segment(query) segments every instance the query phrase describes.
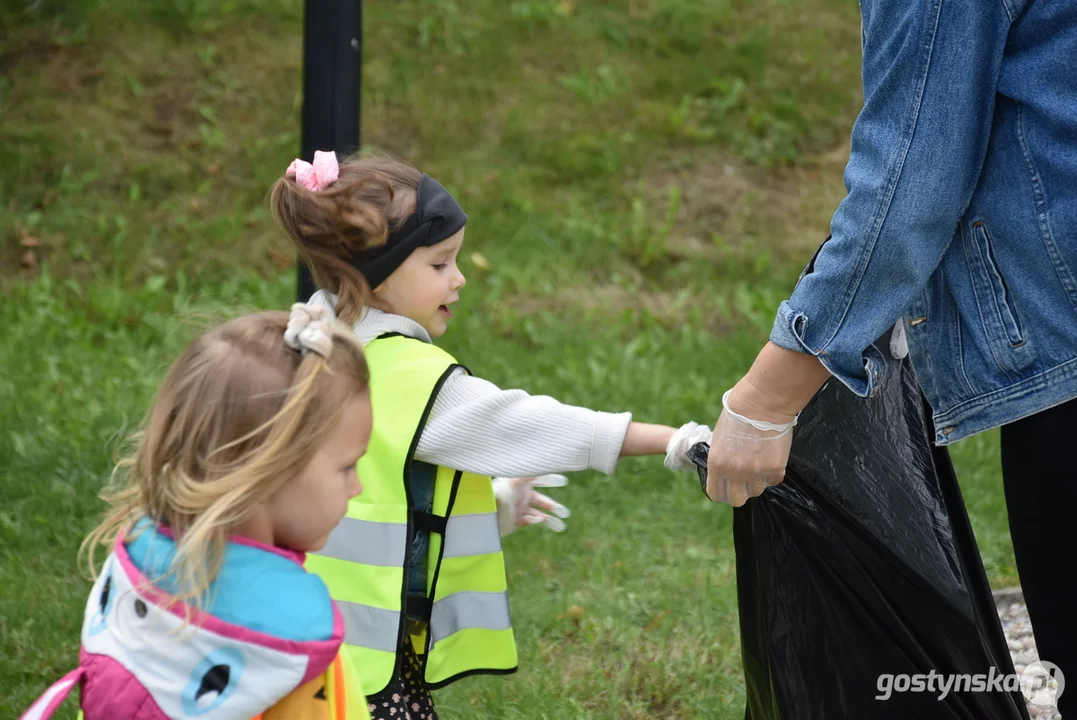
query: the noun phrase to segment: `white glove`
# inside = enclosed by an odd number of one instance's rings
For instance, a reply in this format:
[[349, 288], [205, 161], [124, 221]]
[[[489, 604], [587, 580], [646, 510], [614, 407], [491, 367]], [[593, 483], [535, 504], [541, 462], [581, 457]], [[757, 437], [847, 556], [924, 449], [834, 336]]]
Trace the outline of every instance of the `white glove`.
[[707, 495], [711, 500], [741, 507], [751, 498], [761, 495], [766, 489], [782, 482], [791, 449], [793, 429], [797, 422], [796, 418], [786, 423], [776, 423], [751, 419], [738, 414], [729, 408], [728, 399], [731, 391], [727, 391], [722, 398], [723, 409], [716, 422], [708, 456]]
[[[571, 516], [568, 508], [546, 496], [533, 490], [534, 487], [565, 487], [569, 479], [563, 475], [549, 474], [532, 478], [506, 478], [498, 477], [493, 479], [493, 488], [496, 501], [500, 535], [505, 536], [512, 533], [519, 527], [542, 523], [553, 532], [562, 532], [567, 528], [562, 519]], [[552, 512], [552, 516], [543, 511]]]
[[699, 425], [694, 422], [689, 422], [679, 428], [673, 436], [667, 446], [664, 464], [668, 469], [675, 471], [696, 471], [696, 465], [686, 457], [686, 453], [695, 445], [701, 442], [710, 442], [712, 435], [711, 429], [707, 426]]

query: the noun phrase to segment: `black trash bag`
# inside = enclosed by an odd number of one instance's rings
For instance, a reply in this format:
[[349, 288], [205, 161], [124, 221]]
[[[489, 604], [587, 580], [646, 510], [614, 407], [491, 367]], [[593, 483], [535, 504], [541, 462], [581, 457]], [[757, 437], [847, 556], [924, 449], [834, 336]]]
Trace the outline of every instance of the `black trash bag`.
[[[935, 719], [987, 720], [1029, 718], [1020, 691], [953, 691], [944, 696], [936, 679], [934, 692], [892, 692], [884, 701], [879, 675], [982, 674], [984, 678], [1015, 673], [948, 452], [933, 445], [926, 405], [908, 359], [892, 361], [886, 337], [876, 345], [889, 360], [876, 397], [856, 397], [837, 380], [830, 380], [800, 415], [784, 482], [734, 511], [734, 536], [748, 720]], [[705, 489], [707, 444], [701, 442], [692, 451]]]

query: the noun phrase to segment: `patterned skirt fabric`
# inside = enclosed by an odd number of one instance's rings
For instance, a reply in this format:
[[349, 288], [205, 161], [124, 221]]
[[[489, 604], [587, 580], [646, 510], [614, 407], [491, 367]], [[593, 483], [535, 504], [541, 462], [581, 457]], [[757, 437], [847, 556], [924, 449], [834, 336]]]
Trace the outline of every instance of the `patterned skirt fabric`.
[[387, 688], [377, 695], [368, 697], [369, 709], [373, 720], [437, 720], [438, 716], [434, 707], [433, 700], [423, 681], [421, 664], [413, 648], [409, 634], [405, 633], [403, 650], [404, 658], [400, 675], [392, 680]]

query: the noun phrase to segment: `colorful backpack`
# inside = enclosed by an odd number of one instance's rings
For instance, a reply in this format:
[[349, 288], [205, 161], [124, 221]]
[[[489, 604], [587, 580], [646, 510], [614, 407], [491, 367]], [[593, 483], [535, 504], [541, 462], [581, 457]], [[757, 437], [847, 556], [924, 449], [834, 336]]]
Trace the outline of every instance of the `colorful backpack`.
[[[80, 686], [82, 715], [86, 720], [167, 720], [175, 718], [198, 718], [202, 720], [239, 720], [287, 718], [304, 719], [368, 718], [367, 706], [353, 671], [338, 654], [344, 631], [340, 612], [333, 606], [333, 634], [329, 640], [299, 641], [284, 639], [224, 621], [212, 615], [191, 610], [191, 622], [184, 623], [184, 604], [167, 605], [167, 597], [155, 589], [130, 558], [122, 539], [118, 539], [89, 595], [82, 629], [79, 667], [51, 686], [22, 716], [22, 720], [49, 719], [76, 685]], [[287, 556], [302, 565], [303, 555], [280, 551]]]

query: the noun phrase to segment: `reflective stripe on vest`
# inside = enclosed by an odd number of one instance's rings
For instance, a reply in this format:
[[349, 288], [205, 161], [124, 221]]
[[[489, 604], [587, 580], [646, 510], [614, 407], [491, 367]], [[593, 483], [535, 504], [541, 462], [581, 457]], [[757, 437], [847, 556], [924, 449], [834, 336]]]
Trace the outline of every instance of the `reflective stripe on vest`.
[[430, 626], [431, 649], [440, 641], [466, 628], [480, 628], [492, 630], [508, 630], [511, 626], [507, 593], [460, 592], [435, 602], [432, 610]]
[[501, 552], [500, 534], [496, 512], [480, 514], [455, 515], [448, 517], [443, 558], [451, 558]]
[[407, 526], [403, 524], [381, 523], [349, 517], [345, 517], [333, 532], [319, 554], [355, 563], [387, 567], [402, 566], [405, 560], [407, 537]]
[[[318, 554], [351, 562], [380, 566], [402, 566], [405, 559], [407, 539], [407, 526], [403, 524], [381, 523], [345, 517]], [[497, 513], [450, 516], [447, 522], [445, 558], [500, 552], [500, 542], [493, 542], [499, 535]]]
[[336, 601], [345, 622], [345, 643], [373, 650], [395, 653], [399, 641], [398, 630], [401, 618], [399, 612], [346, 601]]
[[[348, 513], [319, 552], [308, 555], [307, 567], [322, 577], [344, 618], [346, 631], [342, 650], [355, 665], [369, 696], [381, 692], [401, 668], [399, 655], [407, 625], [402, 607], [409, 550], [410, 501], [406, 481], [407, 470], [431, 405], [442, 382], [458, 366], [452, 357], [432, 345], [400, 336], [387, 336], [368, 343], [366, 353], [371, 373], [371, 398], [374, 422], [369, 448], [357, 469], [365, 491], [349, 502]], [[434, 487], [432, 514], [446, 518], [445, 535], [431, 532], [427, 571], [427, 595], [433, 599], [428, 631], [412, 640], [424, 664], [424, 679], [430, 687], [440, 687], [467, 673], [515, 671], [517, 654], [511, 626], [503, 557], [490, 478], [438, 467]]]
[[[470, 627], [494, 630], [508, 630], [511, 626], [507, 593], [459, 592], [433, 603], [430, 626], [431, 646], [459, 631]], [[397, 640], [396, 630], [400, 620], [400, 613], [349, 602], [338, 601], [338, 606], [346, 624], [345, 643], [386, 652], [395, 652]]]

